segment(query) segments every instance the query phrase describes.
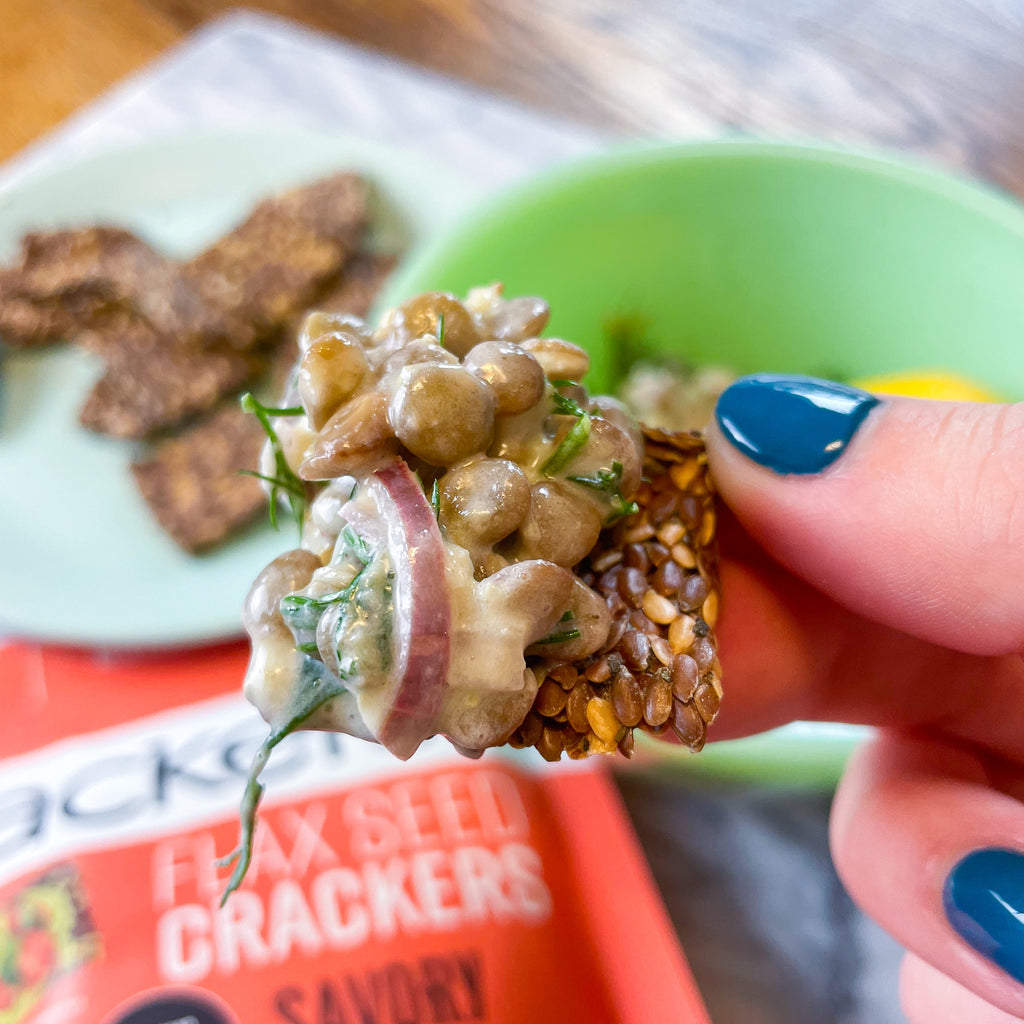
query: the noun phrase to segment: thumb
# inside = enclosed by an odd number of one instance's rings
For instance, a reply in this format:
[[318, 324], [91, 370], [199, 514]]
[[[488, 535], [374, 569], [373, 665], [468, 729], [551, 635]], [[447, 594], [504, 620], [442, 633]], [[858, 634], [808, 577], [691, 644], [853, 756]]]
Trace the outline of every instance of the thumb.
[[779, 562], [848, 609], [923, 639], [974, 654], [997, 654], [1024, 651], [1024, 405], [957, 403], [872, 395], [859, 389], [814, 378], [758, 375], [740, 379], [722, 394], [707, 436], [710, 466], [720, 492], [746, 530]]

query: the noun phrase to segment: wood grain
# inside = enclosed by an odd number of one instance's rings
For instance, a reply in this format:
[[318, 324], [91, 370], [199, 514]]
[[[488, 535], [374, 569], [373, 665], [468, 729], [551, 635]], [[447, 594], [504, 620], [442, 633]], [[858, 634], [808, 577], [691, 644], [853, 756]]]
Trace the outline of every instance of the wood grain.
[[[1017, 0], [867, 0], [854, 5], [837, 0], [733, 0], [516, 0], [265, 0], [255, 6], [607, 129], [661, 136], [705, 136], [733, 130], [775, 136], [808, 136], [917, 154], [950, 167], [964, 169], [1024, 195], [1024, 4]], [[11, 153], [114, 80], [231, 5], [225, 0], [4, 0], [0, 8], [0, 157]]]
[[0, 161], [59, 123], [118, 79], [152, 59], [181, 36], [182, 30], [173, 20], [143, 0], [0, 0]]

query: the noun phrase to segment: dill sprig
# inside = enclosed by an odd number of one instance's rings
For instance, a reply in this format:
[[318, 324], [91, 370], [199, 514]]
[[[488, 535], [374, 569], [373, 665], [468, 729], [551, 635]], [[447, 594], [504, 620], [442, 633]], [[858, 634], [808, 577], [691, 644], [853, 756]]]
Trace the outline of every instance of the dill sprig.
[[[316, 597], [298, 593], [287, 594], [278, 602], [282, 617], [293, 631], [315, 631], [321, 617], [331, 605], [348, 603], [354, 596], [366, 568], [373, 559], [374, 553], [364, 537], [349, 524], [340, 532], [340, 539], [345, 543], [345, 548], [360, 564], [352, 579], [342, 589]], [[305, 653], [315, 655], [317, 651], [316, 644], [307, 650], [301, 643], [297, 647]]]
[[[573, 460], [587, 442], [591, 428], [591, 416], [572, 398], [556, 390], [552, 395], [555, 412], [575, 417], [576, 421], [551, 455], [541, 468], [542, 474], [550, 476], [560, 471]], [[556, 386], [567, 386], [575, 383], [570, 381], [558, 381]]]
[[433, 510], [436, 519], [440, 524], [440, 505], [439, 484], [437, 478], [433, 483], [430, 499], [430, 504]]
[[[580, 630], [574, 626], [567, 629], [554, 632], [535, 642], [538, 644], [549, 645], [577, 639], [581, 636]], [[559, 624], [574, 621], [574, 612], [570, 609], [565, 612], [560, 618]]]
[[344, 540], [348, 550], [361, 562], [364, 567], [373, 559], [373, 550], [362, 535], [357, 532], [352, 526], [348, 525], [341, 532], [340, 536]]
[[555, 644], [577, 639], [582, 635], [578, 628], [574, 627], [563, 631], [554, 632], [535, 642], [539, 645], [546, 645]]
[[273, 452], [276, 472], [273, 476], [250, 470], [241, 470], [243, 474], [261, 479], [270, 485], [269, 517], [272, 525], [277, 529], [277, 504], [282, 493], [299, 530], [301, 531], [308, 498], [306, 486], [293, 471], [286, 460], [280, 440], [270, 421], [272, 416], [289, 416], [302, 415], [305, 411], [300, 407], [273, 408], [264, 405], [249, 392], [241, 395], [240, 404], [245, 412], [256, 415], [270, 443]]
[[[560, 391], [555, 391], [552, 395], [552, 400], [556, 411], [566, 415], [570, 415], [581, 417], [587, 414], [575, 399], [570, 396], [564, 394]], [[574, 384], [574, 382], [559, 382], [559, 386], [569, 386]]]
[[323, 664], [308, 656], [304, 660], [299, 682], [291, 698], [288, 716], [283, 726], [273, 730], [257, 751], [249, 771], [240, 809], [241, 825], [238, 845], [230, 854], [216, 862], [221, 867], [235, 865], [220, 902], [222, 908], [232, 892], [241, 885], [251, 861], [258, 808], [265, 789], [259, 778], [274, 748], [289, 735], [296, 731], [323, 705], [341, 694], [345, 689], [343, 682], [333, 677]]
[[636, 502], [625, 500], [621, 490], [623, 467], [619, 461], [613, 461], [610, 469], [600, 469], [590, 476], [579, 475], [567, 477], [568, 480], [607, 494], [611, 502], [612, 511], [605, 525], [609, 525], [640, 510]]
[[[312, 597], [296, 593], [287, 595], [282, 598], [279, 606], [283, 618], [287, 625], [294, 630], [315, 630], [322, 615], [331, 605], [348, 601], [354, 592], [357, 577], [350, 584], [341, 590], [318, 597]], [[316, 654], [317, 649], [314, 644], [313, 649], [303, 653]]]

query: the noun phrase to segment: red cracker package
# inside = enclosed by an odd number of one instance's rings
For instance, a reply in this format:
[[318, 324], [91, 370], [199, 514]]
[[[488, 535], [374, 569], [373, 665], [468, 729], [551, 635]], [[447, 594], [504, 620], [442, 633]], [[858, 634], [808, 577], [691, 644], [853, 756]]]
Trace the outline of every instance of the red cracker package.
[[239, 795], [266, 727], [237, 691], [248, 654], [235, 646], [162, 657], [103, 658], [90, 654], [12, 645], [0, 650], [0, 672], [6, 704], [0, 734], [0, 1023], [167, 1024], [443, 1024], [454, 1021], [613, 1024], [708, 1020], [606, 770], [590, 761], [550, 769], [531, 751], [494, 750], [478, 761], [466, 761], [441, 739], [427, 741], [411, 762], [401, 763], [380, 747], [334, 733], [301, 732], [286, 739], [268, 768], [252, 862], [244, 884], [220, 907], [230, 869], [216, 864], [237, 842]]

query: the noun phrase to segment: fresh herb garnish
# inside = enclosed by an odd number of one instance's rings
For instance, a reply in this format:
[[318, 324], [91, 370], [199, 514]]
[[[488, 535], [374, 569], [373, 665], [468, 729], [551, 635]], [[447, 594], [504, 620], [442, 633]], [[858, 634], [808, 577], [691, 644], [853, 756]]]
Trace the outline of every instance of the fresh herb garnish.
[[611, 500], [612, 511], [605, 525], [609, 525], [624, 517], [639, 512], [639, 507], [635, 501], [627, 502], [622, 494], [621, 486], [623, 467], [619, 461], [613, 461], [610, 469], [600, 469], [590, 476], [569, 476], [568, 480], [607, 494]]
[[639, 505], [634, 501], [626, 502], [621, 496], [617, 499], [621, 504], [615, 507], [607, 520], [605, 525], [611, 525], [628, 516], [636, 514], [640, 511]]
[[[346, 527], [341, 534], [349, 549], [363, 565], [345, 588], [318, 597], [314, 597], [298, 593], [289, 594], [281, 599], [279, 606], [283, 618], [296, 637], [303, 632], [315, 631], [320, 618], [332, 604], [348, 602], [353, 596], [367, 565], [374, 555], [363, 538], [350, 527]], [[316, 653], [315, 649], [303, 653]], [[300, 641], [298, 648], [303, 649]]]
[[289, 718], [284, 726], [272, 731], [257, 751], [251, 765], [240, 808], [241, 824], [239, 843], [233, 852], [216, 863], [223, 868], [234, 863], [235, 867], [221, 899], [221, 907], [242, 882], [251, 862], [258, 806], [265, 789], [259, 778], [273, 750], [280, 742], [297, 729], [327, 702], [343, 693], [345, 688], [340, 681], [331, 675], [322, 663], [306, 657]]
[[365, 539], [350, 526], [346, 526], [341, 532], [340, 536], [345, 542], [348, 550], [365, 566], [372, 560], [373, 552]]
[[436, 336], [438, 345], [443, 347], [444, 343], [445, 321], [444, 312], [438, 314]]
[[283, 618], [293, 633], [311, 632], [316, 630], [319, 619], [331, 605], [347, 599], [351, 593], [351, 586], [341, 591], [331, 593], [318, 598], [297, 594], [289, 594], [282, 598], [279, 606]]
[[552, 633], [540, 640], [536, 641], [536, 644], [541, 645], [555, 644], [580, 638], [581, 634], [579, 629], [575, 627], [567, 630]]
[[[258, 415], [263, 414], [267, 416], [284, 417], [303, 415], [305, 411], [302, 406], [282, 407], [273, 407], [263, 406], [251, 393], [247, 393], [241, 396], [241, 400], [243, 409], [248, 412], [254, 412]], [[247, 399], [250, 399], [254, 407], [249, 409], [247, 406]]]
[[430, 499], [430, 503], [437, 521], [440, 522], [440, 506], [439, 487], [438, 480], [435, 479], [432, 488]]
[[[277, 529], [276, 514], [276, 490], [284, 490], [290, 495], [305, 502], [306, 498], [305, 488], [296, 487], [294, 483], [287, 478], [278, 476], [270, 476], [254, 470], [243, 469], [238, 471], [241, 475], [254, 477], [272, 485], [272, 493], [269, 508], [269, 517], [273, 526]], [[301, 529], [301, 515], [296, 521]]]
[[347, 681], [351, 679], [355, 673], [356, 667], [356, 661], [351, 655], [347, 655], [338, 650], [337, 653], [337, 667], [336, 671], [340, 679]]
[[[378, 630], [376, 636], [376, 643], [382, 671], [389, 672], [392, 666], [393, 654], [392, 646], [393, 622], [393, 615], [381, 613], [377, 615]], [[393, 609], [393, 592], [395, 573], [390, 569], [385, 574], [379, 597], [382, 609]]]
[[[555, 644], [579, 638], [581, 634], [579, 629], [574, 626], [567, 629], [553, 632], [540, 640], [536, 641], [536, 644], [546, 645]], [[574, 613], [571, 609], [567, 609], [559, 619], [559, 623], [566, 623], [574, 620]]]
[[241, 473], [263, 480], [271, 485], [269, 508], [269, 517], [274, 529], [278, 528], [277, 517], [277, 508], [279, 497], [282, 493], [299, 530], [301, 531], [307, 502], [307, 487], [291, 469], [285, 457], [281, 443], [270, 421], [270, 416], [285, 416], [300, 415], [305, 411], [300, 407], [275, 408], [264, 406], [248, 391], [239, 399], [243, 411], [256, 415], [271, 445], [274, 457], [276, 473], [272, 476], [244, 469]]
[[[553, 402], [557, 411], [564, 414], [580, 417], [587, 415], [586, 413], [576, 400], [555, 390], [552, 395]], [[574, 382], [568, 382], [569, 385]]]
[[356, 672], [356, 659], [344, 649], [345, 638], [352, 621], [375, 624], [378, 628], [376, 639], [381, 671], [386, 672], [390, 667], [392, 626], [391, 619], [394, 572], [386, 555], [382, 555], [372, 566], [364, 566], [347, 589], [344, 605], [333, 627], [333, 641], [336, 667], [335, 671], [342, 680], [349, 680]]
[[546, 475], [553, 475], [561, 470], [572, 461], [587, 442], [591, 427], [591, 419], [588, 413], [572, 398], [555, 390], [552, 397], [556, 412], [576, 417], [576, 421], [551, 455], [541, 468], [541, 472]]

